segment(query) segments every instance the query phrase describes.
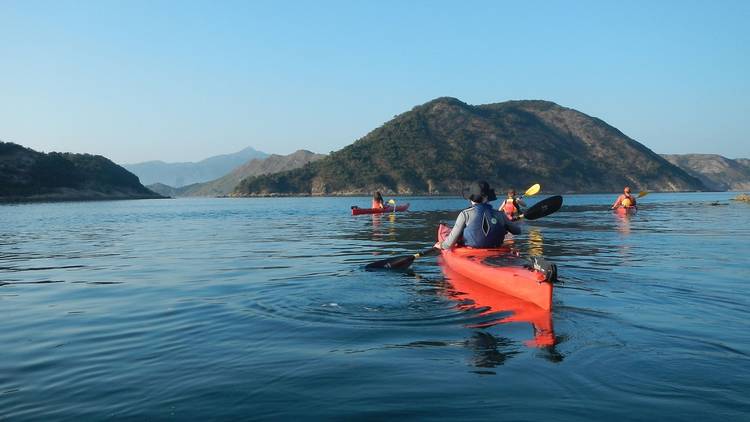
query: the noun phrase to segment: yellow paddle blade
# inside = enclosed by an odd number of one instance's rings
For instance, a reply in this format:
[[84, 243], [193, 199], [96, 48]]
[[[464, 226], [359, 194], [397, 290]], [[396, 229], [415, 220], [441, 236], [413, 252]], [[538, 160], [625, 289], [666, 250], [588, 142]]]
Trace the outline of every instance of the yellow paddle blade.
[[524, 196], [532, 196], [538, 193], [541, 189], [541, 188], [540, 184], [534, 184], [534, 185], [530, 187], [525, 191]]
[[646, 191], [640, 191], [638, 195], [636, 196], [639, 198], [646, 196], [649, 193]]
[[388, 201], [389, 202], [387, 203], [392, 205], [396, 203], [395, 200], [391, 199]]

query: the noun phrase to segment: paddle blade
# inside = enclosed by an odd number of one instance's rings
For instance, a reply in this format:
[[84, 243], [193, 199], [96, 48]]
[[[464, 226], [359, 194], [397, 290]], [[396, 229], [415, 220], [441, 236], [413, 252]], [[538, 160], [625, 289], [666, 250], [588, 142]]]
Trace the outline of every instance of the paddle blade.
[[376, 261], [366, 265], [365, 268], [366, 270], [389, 269], [393, 269], [395, 270], [408, 268], [413, 262], [415, 259], [415, 255], [405, 255], [383, 260]]
[[396, 203], [395, 200], [391, 199], [388, 201], [388, 204], [394, 205]]
[[532, 220], [547, 216], [557, 211], [561, 208], [563, 201], [563, 197], [558, 195], [544, 199], [531, 207], [523, 214], [523, 219]]
[[530, 187], [525, 191], [524, 196], [532, 196], [537, 194], [541, 189], [541, 188], [540, 184], [534, 184], [534, 185]]
[[642, 191], [636, 196], [639, 198], [646, 196], [649, 193], [646, 191]]
[[417, 258], [425, 256], [436, 255], [440, 253], [440, 249], [433, 247], [412, 255], [404, 255], [395, 257], [388, 259], [376, 261], [366, 265], [364, 269], [368, 270], [387, 269], [400, 270], [408, 268], [413, 262]]

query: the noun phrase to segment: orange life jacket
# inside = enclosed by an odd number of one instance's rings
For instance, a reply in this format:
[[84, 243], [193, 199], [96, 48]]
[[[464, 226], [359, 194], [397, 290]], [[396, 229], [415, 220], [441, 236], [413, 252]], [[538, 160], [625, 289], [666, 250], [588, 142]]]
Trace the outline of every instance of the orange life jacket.
[[507, 198], [503, 205], [503, 210], [507, 215], [511, 216], [518, 211], [515, 205], [513, 200], [510, 200], [510, 202]]

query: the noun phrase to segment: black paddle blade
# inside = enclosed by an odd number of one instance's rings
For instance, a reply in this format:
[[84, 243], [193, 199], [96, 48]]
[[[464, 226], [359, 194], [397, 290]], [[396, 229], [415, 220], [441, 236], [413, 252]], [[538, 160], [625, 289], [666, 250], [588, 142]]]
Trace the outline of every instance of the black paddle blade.
[[526, 220], [533, 220], [547, 216], [557, 211], [561, 208], [563, 201], [563, 196], [556, 195], [545, 199], [537, 203], [525, 211], [523, 215]]
[[393, 269], [395, 270], [408, 268], [413, 262], [415, 259], [415, 255], [408, 255], [404, 256], [400, 256], [388, 259], [376, 261], [366, 265], [365, 268], [366, 270], [389, 269]]
[[377, 261], [369, 264], [364, 267], [367, 270], [388, 269], [401, 270], [408, 268], [416, 258], [427, 256], [436, 255], [440, 253], [440, 249], [432, 247], [416, 254], [399, 256], [388, 259]]

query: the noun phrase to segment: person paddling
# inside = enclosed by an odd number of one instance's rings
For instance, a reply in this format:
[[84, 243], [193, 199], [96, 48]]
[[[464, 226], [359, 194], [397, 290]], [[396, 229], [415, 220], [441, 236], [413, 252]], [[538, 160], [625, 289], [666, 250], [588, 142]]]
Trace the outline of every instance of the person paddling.
[[523, 208], [525, 208], [526, 204], [521, 198], [516, 195], [516, 191], [512, 189], [507, 192], [507, 197], [500, 206], [498, 210], [503, 211], [509, 219], [514, 220], [523, 212]]
[[631, 195], [631, 191], [630, 187], [626, 186], [623, 191], [623, 194], [619, 195], [615, 202], [612, 204], [611, 209], [615, 209], [621, 207], [627, 208], [632, 207], [636, 207], [636, 198]]
[[384, 200], [380, 192], [376, 191], [373, 196], [372, 202], [371, 204], [371, 208], [376, 209], [381, 209], [385, 207]]
[[473, 184], [469, 197], [472, 206], [464, 210], [459, 214], [449, 236], [441, 243], [436, 243], [434, 247], [440, 249], [448, 249], [458, 242], [466, 246], [477, 248], [488, 248], [499, 247], [503, 242], [507, 232], [517, 235], [521, 233], [520, 227], [509, 220], [505, 213], [494, 209], [489, 203], [497, 198], [494, 190], [484, 180]]

